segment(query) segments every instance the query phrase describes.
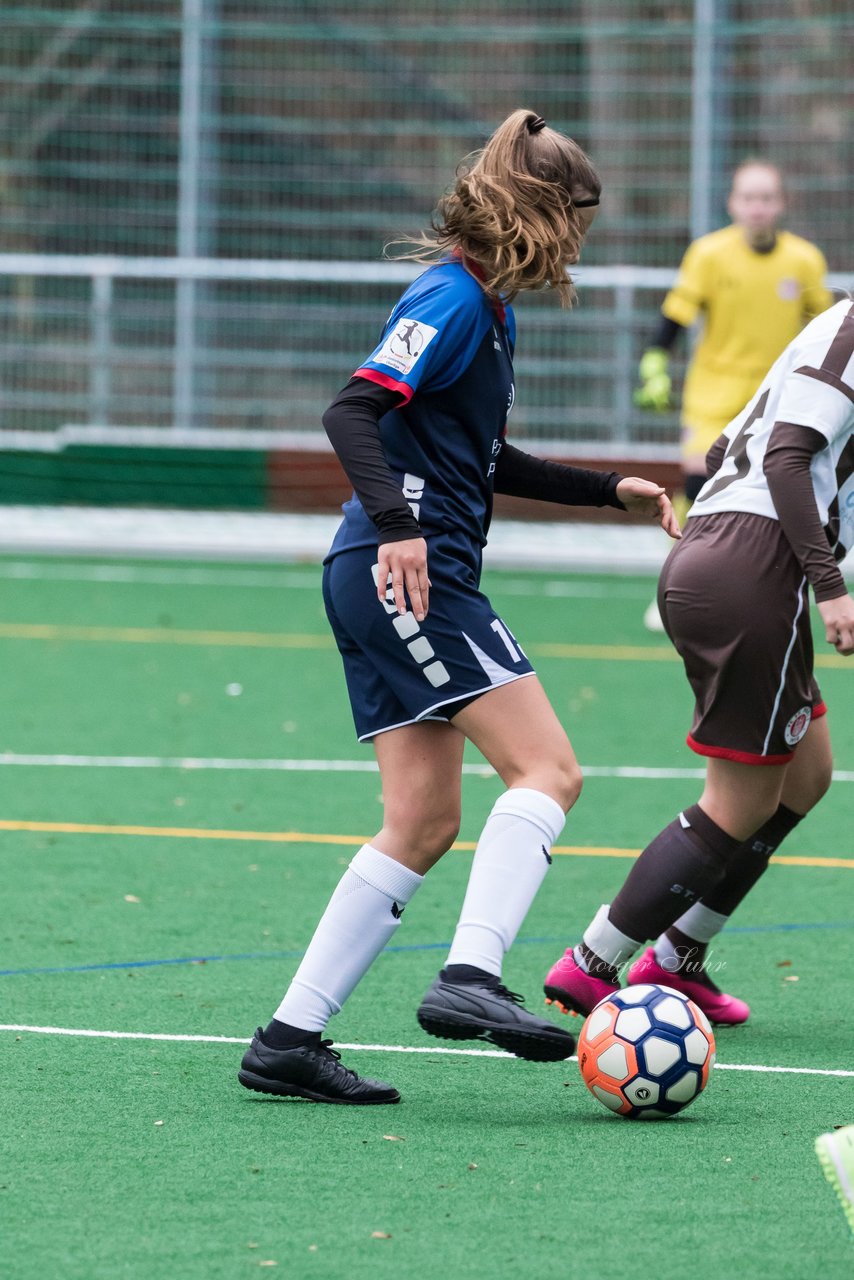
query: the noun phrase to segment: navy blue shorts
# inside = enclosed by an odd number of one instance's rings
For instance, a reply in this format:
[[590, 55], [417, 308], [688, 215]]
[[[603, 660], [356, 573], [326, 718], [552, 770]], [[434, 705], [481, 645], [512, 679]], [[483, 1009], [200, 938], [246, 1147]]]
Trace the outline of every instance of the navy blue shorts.
[[478, 585], [476, 571], [455, 553], [452, 538], [441, 535], [428, 539], [429, 612], [420, 624], [410, 610], [398, 616], [390, 588], [385, 603], [378, 600], [376, 590], [377, 555], [375, 546], [337, 553], [324, 567], [322, 596], [342, 659], [358, 740], [365, 741], [382, 732], [424, 720], [447, 721], [468, 702], [491, 689], [533, 673], [531, 664]]

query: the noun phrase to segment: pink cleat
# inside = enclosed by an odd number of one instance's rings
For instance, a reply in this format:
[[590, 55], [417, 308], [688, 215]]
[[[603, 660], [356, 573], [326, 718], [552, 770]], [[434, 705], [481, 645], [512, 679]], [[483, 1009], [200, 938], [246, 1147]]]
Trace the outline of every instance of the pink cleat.
[[588, 1015], [598, 1003], [619, 989], [618, 985], [607, 982], [584, 971], [576, 961], [570, 947], [548, 972], [544, 985], [547, 1004], [555, 1003], [565, 1013]]
[[712, 1023], [723, 1025], [738, 1025], [748, 1021], [750, 1009], [747, 1003], [722, 991], [715, 985], [704, 971], [690, 978], [682, 975], [677, 971], [670, 971], [658, 963], [653, 947], [648, 947], [641, 956], [629, 969], [627, 979], [629, 985], [652, 983], [670, 987], [686, 996], [698, 1006]]

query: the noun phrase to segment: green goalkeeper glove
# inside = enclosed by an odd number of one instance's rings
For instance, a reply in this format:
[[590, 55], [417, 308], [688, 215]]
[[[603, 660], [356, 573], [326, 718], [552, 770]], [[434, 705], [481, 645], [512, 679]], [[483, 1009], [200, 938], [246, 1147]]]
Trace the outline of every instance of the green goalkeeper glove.
[[639, 374], [643, 384], [634, 392], [634, 403], [641, 409], [663, 412], [671, 407], [671, 379], [668, 373], [669, 355], [664, 349], [654, 347], [649, 349], [643, 354], [639, 366]]

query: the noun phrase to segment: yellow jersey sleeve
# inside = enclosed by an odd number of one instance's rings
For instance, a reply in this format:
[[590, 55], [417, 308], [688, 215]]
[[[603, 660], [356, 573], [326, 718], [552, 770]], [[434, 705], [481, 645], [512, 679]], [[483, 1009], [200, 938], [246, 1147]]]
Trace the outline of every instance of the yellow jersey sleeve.
[[805, 272], [802, 299], [804, 322], [806, 323], [829, 308], [834, 302], [833, 296], [826, 286], [825, 279], [827, 272], [827, 264], [823, 254], [814, 246], [809, 246], [813, 251], [808, 260]]
[[690, 328], [708, 299], [708, 288], [706, 266], [706, 256], [703, 245], [696, 240], [686, 251], [680, 265], [676, 281], [666, 296], [661, 309], [664, 316], [682, 326]]

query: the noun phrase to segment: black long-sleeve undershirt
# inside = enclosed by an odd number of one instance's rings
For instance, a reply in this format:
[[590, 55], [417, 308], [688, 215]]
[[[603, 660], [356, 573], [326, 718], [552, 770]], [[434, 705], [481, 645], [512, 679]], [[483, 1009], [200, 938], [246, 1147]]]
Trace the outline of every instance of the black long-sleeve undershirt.
[[[401, 395], [361, 377], [354, 377], [338, 395], [323, 415], [323, 425], [335, 451], [364, 509], [377, 528], [381, 541], [388, 542], [423, 536], [421, 528], [393, 475], [383, 452], [379, 428], [380, 417], [403, 403]], [[495, 491], [509, 495], [573, 505], [610, 506], [625, 510], [615, 491], [621, 475], [572, 467], [538, 458], [505, 443], [497, 459], [494, 480]]]
[[366, 513], [376, 526], [382, 542], [390, 542], [423, 536], [421, 528], [391, 471], [382, 448], [379, 427], [380, 418], [403, 402], [400, 394], [360, 377], [353, 377], [324, 413], [322, 421], [328, 437]]
[[603, 472], [576, 467], [543, 459], [527, 453], [505, 442], [497, 460], [494, 481], [495, 492], [507, 495], [560, 503], [564, 505], [612, 506], [622, 510], [626, 509], [615, 492], [622, 475], [615, 472]]
[[650, 341], [649, 347], [658, 348], [668, 352], [672, 351], [680, 334], [684, 331], [684, 326], [662, 314], [659, 320], [658, 325]]

